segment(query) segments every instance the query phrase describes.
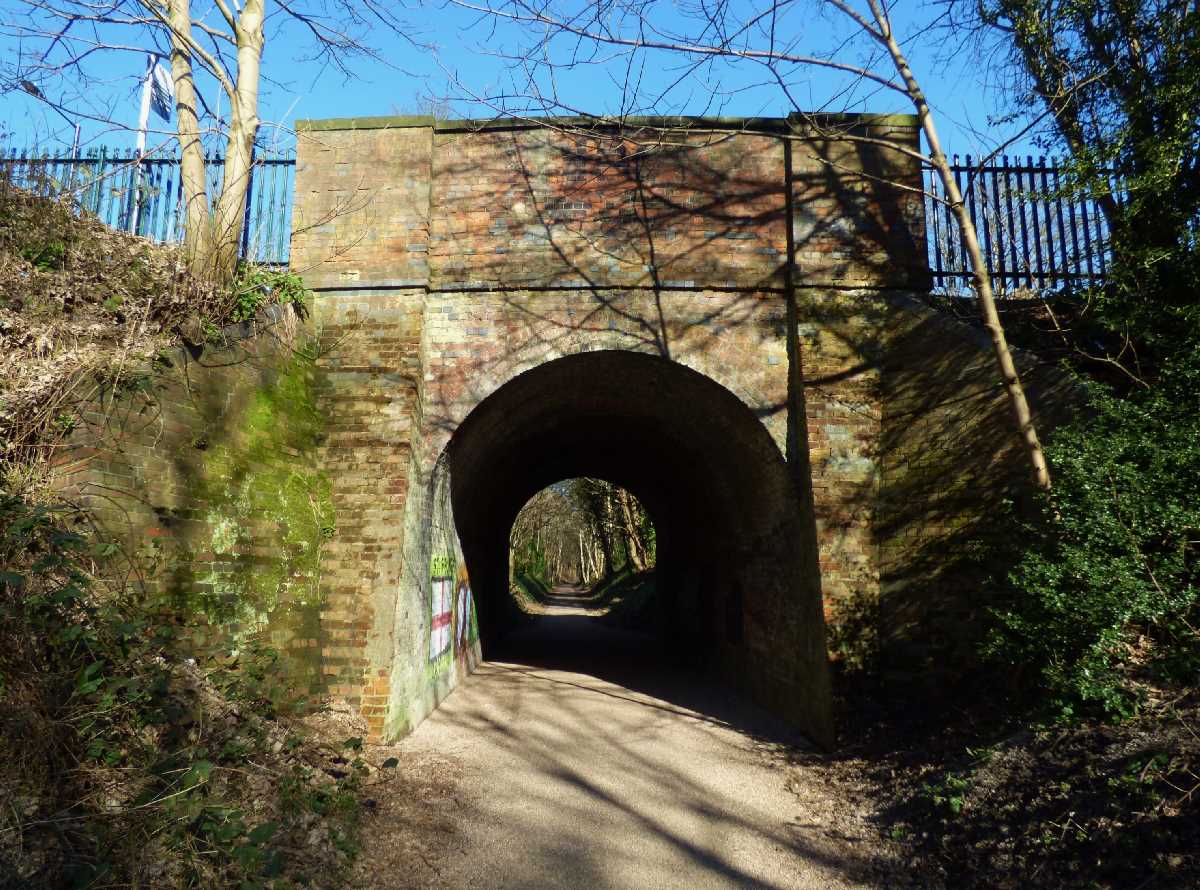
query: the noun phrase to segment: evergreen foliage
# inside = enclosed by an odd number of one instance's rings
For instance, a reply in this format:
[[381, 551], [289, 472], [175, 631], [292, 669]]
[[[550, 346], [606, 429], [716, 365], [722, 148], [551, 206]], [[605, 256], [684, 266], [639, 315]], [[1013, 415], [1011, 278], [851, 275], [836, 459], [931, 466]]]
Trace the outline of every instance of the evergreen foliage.
[[1149, 685], [1173, 681], [1194, 685], [1200, 672], [1200, 332], [1200, 138], [1200, 13], [1191, 4], [1041, 0], [1000, 0], [977, 7], [983, 24], [1001, 28], [1010, 42], [1024, 100], [1051, 111], [1056, 138], [1070, 148], [1076, 186], [1100, 196], [1111, 232], [1111, 274], [1103, 286], [1057, 297], [1053, 307], [1068, 324], [1072, 361], [1088, 393], [1087, 407], [1053, 434], [1048, 450], [1056, 484], [1025, 529], [1024, 550], [1007, 580], [1009, 597], [991, 641], [990, 653], [1015, 665], [1033, 668], [1061, 716], [1095, 713], [1114, 719], [1133, 713]]
[[1013, 599], [1001, 613], [990, 651], [1015, 665], [1036, 665], [1060, 716], [1078, 715], [1081, 707], [1114, 718], [1129, 716], [1138, 704], [1143, 681], [1194, 683], [1200, 671], [1200, 483], [1200, 412], [1194, 391], [1189, 398], [1172, 386], [1161, 386], [1148, 393], [1137, 392], [1123, 398], [1098, 388], [1085, 412], [1054, 435], [1049, 451], [1056, 473], [1056, 487], [1042, 500], [1038, 517], [1024, 528], [1027, 548], [1009, 579]]
[[277, 718], [277, 654], [253, 641], [222, 651], [198, 651], [195, 641], [203, 619], [167, 598], [151, 596], [131, 583], [107, 590], [94, 569], [104, 566], [117, 548], [88, 532], [82, 516], [0, 493], [0, 749], [7, 753], [0, 774], [6, 805], [0, 816], [0, 883], [14, 878], [20, 887], [229, 886], [253, 888], [338, 885], [353, 854], [359, 786], [368, 769], [357, 753], [362, 740], [353, 739], [333, 779], [321, 753]]

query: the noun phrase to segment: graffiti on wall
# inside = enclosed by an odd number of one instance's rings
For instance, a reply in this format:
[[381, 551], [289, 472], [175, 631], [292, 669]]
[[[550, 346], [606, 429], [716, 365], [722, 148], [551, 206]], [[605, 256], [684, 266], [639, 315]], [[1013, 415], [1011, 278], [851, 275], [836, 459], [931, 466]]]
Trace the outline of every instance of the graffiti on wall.
[[459, 580], [457, 591], [457, 607], [455, 612], [457, 629], [455, 636], [455, 653], [461, 655], [472, 639], [473, 600], [469, 583], [465, 575]]
[[450, 554], [432, 556], [430, 566], [430, 578], [431, 582], [429, 660], [433, 661], [441, 657], [453, 646], [456, 655], [462, 655], [478, 637], [474, 608], [473, 598], [465, 565]]
[[449, 646], [452, 628], [452, 617], [454, 581], [453, 576], [454, 562], [451, 556], [444, 555], [431, 558], [431, 603], [429, 659], [434, 660], [444, 653]]

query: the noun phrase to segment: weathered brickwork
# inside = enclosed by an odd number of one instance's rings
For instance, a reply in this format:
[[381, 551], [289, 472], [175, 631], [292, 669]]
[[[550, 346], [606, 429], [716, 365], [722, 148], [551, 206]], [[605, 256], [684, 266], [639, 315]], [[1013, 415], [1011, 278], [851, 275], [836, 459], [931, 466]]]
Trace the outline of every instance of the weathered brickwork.
[[[679, 537], [677, 550], [698, 560], [694, 573], [675, 566], [674, 585], [687, 593], [679, 625], [720, 652], [720, 660], [762, 698], [786, 711], [789, 696], [826, 697], [821, 607], [834, 625], [859, 608], [912, 597], [916, 556], [932, 552], [960, 526], [931, 488], [967, 489], [995, 466], [973, 460], [947, 475], [956, 453], [974, 439], [1001, 442], [1007, 418], [1000, 392], [987, 376], [987, 357], [968, 335], [936, 330], [909, 296], [926, 285], [921, 197], [888, 182], [919, 186], [920, 171], [910, 154], [879, 147], [881, 138], [916, 145], [915, 121], [907, 118], [845, 117], [820, 121], [695, 122], [687, 131], [637, 125], [623, 131], [571, 132], [570, 126], [501, 126], [408, 119], [312, 122], [300, 128], [292, 264], [318, 292], [315, 313], [322, 348], [327, 434], [320, 454], [340, 520], [323, 572], [325, 665], [334, 693], [364, 708], [375, 734], [397, 735], [417, 724], [479, 656], [465, 641], [430, 656], [446, 623], [468, 642], [473, 613], [436, 601], [447, 572], [463, 564], [457, 535], [506, 522], [519, 485], [500, 490], [488, 480], [475, 443], [468, 448], [477, 498], [452, 479], [457, 434], [490, 405], [491, 432], [519, 457], [529, 430], [515, 419], [538, 391], [513, 388], [539, 369], [594, 352], [647, 354], [694, 371], [732, 395], [766, 430], [790, 473], [741, 478], [713, 430], [727, 423], [730, 443], [753, 438], [702, 393], [689, 411], [622, 408], [569, 372], [546, 376], [574, 393], [562, 411], [583, 425], [607, 418], [668, 464], [693, 442], [712, 441], [708, 477], [700, 451], [673, 484], [712, 492], [694, 503], [696, 524], [714, 504], [739, 512], [736, 484], [754, 485], [764, 513], [732, 521], [729, 540]], [[599, 466], [623, 448], [601, 425], [582, 440], [550, 418], [540, 418], [559, 448], [591, 454]], [[970, 369], [978, 398], [972, 411], [961, 408], [946, 368]], [[653, 488], [656, 480], [613, 462], [611, 471]], [[705, 548], [741, 553], [706, 564]], [[512, 394], [511, 424], [493, 399]], [[549, 452], [538, 458], [551, 468], [569, 466]], [[887, 613], [901, 633], [902, 610]], [[741, 541], [738, 528], [759, 529]], [[994, 448], [996, 463], [1013, 456]]]
[[326, 602], [322, 620], [329, 643], [323, 662], [330, 693], [362, 708], [374, 732], [382, 731], [388, 689], [386, 668], [392, 649], [393, 602], [373, 596], [374, 590], [399, 586], [412, 435], [419, 373], [420, 292], [404, 290], [356, 292], [344, 299], [320, 299], [315, 307], [325, 388], [326, 435], [319, 452], [321, 466], [331, 479], [332, 495], [338, 510], [338, 532], [322, 567]]
[[[121, 544], [123, 557], [137, 557], [137, 575], [150, 590], [184, 604], [200, 628], [221, 625], [221, 638], [204, 641], [235, 646], [247, 636], [270, 644], [286, 656], [281, 670], [295, 693], [306, 696], [323, 691], [322, 661], [331, 650], [330, 629], [322, 619], [321, 555], [336, 525], [328, 479], [317, 467], [317, 447], [323, 435], [323, 419], [317, 408], [316, 375], [304, 332], [290, 310], [275, 306], [253, 323], [227, 330], [220, 341], [194, 353], [183, 348], [163, 355], [147, 367], [130, 367], [117, 389], [100, 392], [73, 437], [76, 443], [56, 469], [55, 483], [66, 499], [89, 509], [107, 538]], [[122, 573], [126, 562], [118, 555], [111, 568]]]
[[[915, 677], [930, 676], [968, 661], [979, 640], [987, 565], [980, 562], [979, 545], [996, 534], [1012, 533], [1006, 501], [1020, 502], [1030, 494], [1027, 464], [1013, 431], [1011, 410], [998, 381], [987, 335], [910, 298], [898, 295], [892, 299], [882, 339], [883, 416], [878, 445], [881, 479], [875, 527], [882, 584], [875, 621], [894, 667]], [[1017, 354], [1018, 365], [1039, 429], [1048, 430], [1081, 400], [1076, 384], [1058, 368], [1027, 354]]]
[[834, 291], [818, 289], [799, 291], [797, 298], [797, 353], [806, 409], [807, 451], [812, 489], [823, 595], [827, 618], [836, 620], [840, 605], [878, 587], [879, 577], [874, 521], [879, 480], [879, 435], [882, 412], [878, 339], [885, 323], [884, 296], [875, 289]]
[[[430, 174], [432, 130], [426, 127], [400, 130], [323, 131], [318, 139], [301, 136], [298, 147], [293, 238], [301, 247], [301, 255], [293, 259], [292, 266], [303, 273], [310, 287], [371, 285], [377, 287], [424, 286], [428, 281]], [[335, 263], [321, 262], [328, 257], [338, 257]]]
[[781, 142], [769, 137], [750, 136], [715, 142], [709, 137], [690, 135], [671, 145], [654, 132], [630, 131], [623, 139], [572, 137], [551, 129], [528, 129], [494, 133], [485, 138], [470, 132], [439, 132], [435, 139], [430, 274], [437, 289], [484, 287], [549, 287], [573, 284], [617, 286], [781, 286], [786, 248], [786, 225]]
[[795, 284], [923, 286], [923, 207], [920, 195], [889, 188], [888, 179], [919, 189], [919, 169], [910, 157], [875, 145], [884, 138], [915, 147], [916, 129], [910, 118], [851, 118], [822, 127], [820, 136], [804, 122], [763, 122], [773, 135], [699, 128], [683, 133], [630, 127], [617, 139], [612, 133], [572, 134], [559, 129], [522, 127], [485, 129], [418, 118], [317, 122], [301, 128], [292, 263], [313, 287], [427, 285], [434, 289], [588, 286], [786, 288], [789, 216], [793, 219]]
[[791, 184], [794, 285], [799, 287], [832, 284], [852, 287], [870, 285], [891, 289], [927, 287], [925, 262], [923, 206], [919, 166], [910, 155], [878, 147], [880, 139], [913, 150], [919, 145], [912, 119], [885, 118], [862, 124], [823, 128], [820, 136], [813, 135], [790, 142], [789, 174]]

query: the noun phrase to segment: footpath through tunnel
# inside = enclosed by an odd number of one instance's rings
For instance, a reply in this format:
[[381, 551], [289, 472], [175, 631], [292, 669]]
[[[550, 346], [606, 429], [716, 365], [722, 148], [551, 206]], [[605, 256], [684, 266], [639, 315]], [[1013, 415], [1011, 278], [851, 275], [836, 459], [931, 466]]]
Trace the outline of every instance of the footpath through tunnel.
[[484, 658], [493, 658], [513, 621], [510, 582], [509, 534], [519, 511], [533, 495], [559, 480], [587, 477], [606, 480], [636, 496], [651, 517], [655, 531], [658, 626], [664, 647], [720, 675], [826, 747], [832, 743], [832, 724], [813, 519], [778, 448], [763, 424], [737, 396], [700, 373], [663, 358], [633, 352], [595, 351], [550, 361], [514, 378], [479, 403], [458, 428], [448, 446], [451, 499], [455, 524], [471, 579]]
[[645, 690], [655, 674], [686, 666], [687, 652], [670, 652], [663, 639], [676, 618], [662, 607], [655, 580], [656, 540], [652, 518], [632, 493], [606, 480], [585, 478], [562, 480], [538, 492], [521, 509], [510, 531], [510, 614], [515, 621], [501, 639], [489, 645], [489, 659], [530, 667], [575, 671]]

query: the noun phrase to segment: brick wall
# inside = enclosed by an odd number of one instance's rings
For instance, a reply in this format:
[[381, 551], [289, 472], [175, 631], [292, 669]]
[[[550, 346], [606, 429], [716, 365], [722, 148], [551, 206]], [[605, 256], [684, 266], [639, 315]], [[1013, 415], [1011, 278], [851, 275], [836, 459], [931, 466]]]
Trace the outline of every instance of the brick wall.
[[[604, 349], [651, 354], [697, 371], [729, 392], [758, 417], [793, 472], [792, 497], [809, 525], [799, 539], [770, 546], [812, 549], [820, 581], [793, 577], [774, 594], [744, 591], [749, 615], [768, 596], [792, 597], [799, 615], [811, 604], [838, 627], [868, 607], [897, 639], [924, 619], [911, 577], [919, 575], [926, 590], [948, 585], [921, 567], [946, 539], [987, 514], [989, 498], [951, 503], [936, 490], [968, 491], [1011, 476], [1012, 451], [959, 459], [973, 445], [1006, 441], [1003, 399], [990, 379], [987, 353], [968, 334], [934, 326], [908, 294], [927, 286], [921, 196], [886, 184], [920, 185], [920, 171], [910, 155], [879, 146], [882, 138], [915, 147], [916, 121], [906, 117], [834, 116], [815, 120], [695, 121], [665, 130], [654, 121], [615, 131], [405, 118], [312, 122], [300, 126], [292, 263], [316, 289], [329, 427], [322, 458], [331, 475], [339, 523], [327, 588], [341, 695], [371, 708], [374, 729], [394, 735], [416, 724], [462, 673], [458, 667], [430, 671], [418, 656], [430, 637], [430, 544], [435, 530], [455, 523], [434, 494], [448, 444], [476, 409], [521, 374], [556, 360]], [[783, 644], [773, 644], [771, 672], [793, 679], [822, 670]], [[979, 396], [973, 409], [963, 408], [962, 373]]]
[[[980, 548], [998, 535], [1020, 534], [1007, 519], [1031, 494], [1029, 466], [1017, 438], [1007, 397], [996, 372], [989, 339], [985, 331], [937, 311], [912, 297], [893, 295], [882, 327], [882, 422], [877, 445], [881, 478], [875, 527], [882, 584], [873, 618], [888, 668], [910, 680], [936, 678], [974, 660], [986, 607], [985, 576], [998, 568]], [[1044, 433], [1082, 401], [1076, 384], [1056, 366], [1019, 352], [1016, 359], [1037, 426]]]
[[[322, 616], [322, 552], [336, 525], [327, 478], [316, 466], [316, 450], [323, 433], [323, 420], [316, 406], [316, 375], [304, 332], [289, 308], [273, 307], [253, 323], [228, 329], [219, 342], [198, 350], [179, 349], [165, 353], [147, 367], [129, 367], [117, 386], [104, 390], [84, 413], [72, 447], [56, 469], [54, 482], [64, 497], [91, 510], [106, 537], [120, 544], [150, 592], [180, 601], [199, 627], [222, 627], [201, 642], [236, 644], [247, 636], [270, 644], [285, 655], [283, 671], [296, 695], [321, 694], [325, 685], [321, 661], [333, 644]], [[110, 567], [121, 574], [128, 562], [118, 556]]]

